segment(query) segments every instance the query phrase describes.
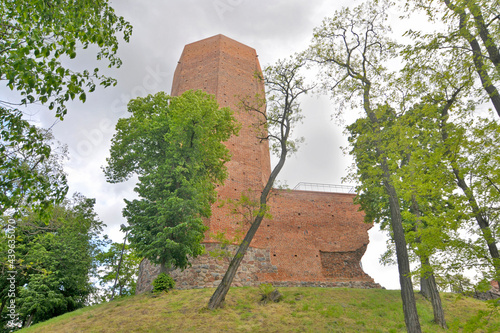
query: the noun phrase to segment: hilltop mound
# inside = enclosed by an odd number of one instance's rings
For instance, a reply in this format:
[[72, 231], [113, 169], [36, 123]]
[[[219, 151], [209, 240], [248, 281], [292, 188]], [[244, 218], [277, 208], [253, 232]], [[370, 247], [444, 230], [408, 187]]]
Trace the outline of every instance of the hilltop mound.
[[[278, 303], [259, 304], [261, 297], [258, 288], [248, 287], [230, 289], [224, 308], [214, 311], [207, 310], [206, 305], [214, 289], [177, 290], [158, 295], [146, 294], [120, 299], [107, 303], [81, 309], [33, 326], [19, 332], [48, 332], [52, 333], [83, 332], [274, 332], [405, 332], [400, 294], [398, 290], [326, 288], [279, 288], [285, 299]], [[454, 294], [443, 293], [442, 297], [447, 321], [452, 331], [471, 332], [478, 310], [489, 311], [485, 303], [474, 299]], [[421, 296], [417, 295], [418, 308], [423, 332], [445, 332], [432, 323], [432, 308], [430, 303]], [[488, 313], [489, 323], [484, 332], [500, 332], [500, 315]]]

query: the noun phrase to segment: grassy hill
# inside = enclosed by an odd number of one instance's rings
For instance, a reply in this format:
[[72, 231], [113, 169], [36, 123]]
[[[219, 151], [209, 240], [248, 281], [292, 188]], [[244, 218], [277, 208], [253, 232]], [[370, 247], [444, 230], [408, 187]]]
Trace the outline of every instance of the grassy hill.
[[[22, 333], [35, 332], [65, 333], [70, 332], [313, 332], [405, 332], [400, 293], [394, 290], [331, 289], [319, 288], [279, 288], [284, 297], [282, 302], [263, 305], [259, 303], [260, 297], [259, 288], [243, 287], [231, 289], [226, 299], [225, 308], [214, 311], [207, 310], [206, 305], [214, 289], [176, 290], [156, 296], [150, 294], [124, 298], [71, 312], [21, 331]], [[475, 318], [479, 310], [488, 311], [483, 320], [490, 319], [487, 328], [476, 332], [500, 332], [500, 315], [489, 311], [485, 303], [455, 294], [442, 294], [446, 317], [451, 332], [474, 332], [473, 324], [466, 322]], [[445, 332], [431, 322], [433, 318], [431, 304], [421, 296], [417, 295], [418, 308], [423, 332]]]

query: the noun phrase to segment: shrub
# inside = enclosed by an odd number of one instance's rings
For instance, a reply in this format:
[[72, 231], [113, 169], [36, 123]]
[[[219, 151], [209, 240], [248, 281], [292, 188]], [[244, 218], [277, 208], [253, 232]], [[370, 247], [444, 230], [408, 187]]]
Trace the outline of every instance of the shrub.
[[282, 301], [283, 297], [279, 291], [272, 286], [273, 285], [269, 283], [259, 284], [259, 289], [261, 296], [261, 300], [259, 301], [263, 304], [265, 304], [269, 302], [269, 301], [273, 302], [277, 302]]
[[163, 291], [167, 292], [175, 287], [175, 282], [172, 277], [167, 274], [161, 272], [153, 282], [153, 292], [159, 292]]

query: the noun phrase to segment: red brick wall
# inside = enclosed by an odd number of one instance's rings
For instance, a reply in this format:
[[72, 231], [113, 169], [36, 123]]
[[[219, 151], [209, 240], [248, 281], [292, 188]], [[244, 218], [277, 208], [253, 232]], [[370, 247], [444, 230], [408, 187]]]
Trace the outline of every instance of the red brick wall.
[[228, 165], [231, 176], [225, 187], [243, 190], [260, 186], [266, 182], [270, 172], [269, 146], [267, 142], [258, 140], [254, 134], [254, 130], [250, 125], [256, 121], [253, 116], [245, 112], [240, 112], [239, 105], [241, 98], [264, 94], [264, 87], [262, 82], [255, 77], [255, 73], [262, 73], [257, 55], [254, 49], [221, 35], [217, 35], [185, 46], [174, 75], [171, 95], [178, 95], [189, 89], [201, 89], [216, 96], [218, 102], [221, 107], [229, 107], [233, 110], [238, 121], [243, 124], [239, 136], [232, 138], [227, 144], [233, 155], [231, 161]]
[[363, 272], [360, 266], [360, 260], [365, 251], [369, 240], [367, 231], [373, 226], [363, 222], [363, 214], [353, 202], [354, 195], [350, 194], [305, 191], [275, 190], [275, 194], [269, 202], [272, 219], [263, 222], [256, 235], [252, 245], [270, 250], [271, 263], [278, 268], [277, 273], [263, 273], [260, 278], [267, 281], [316, 281], [328, 279], [334, 279], [338, 281], [350, 280], [367, 281], [374, 281]]

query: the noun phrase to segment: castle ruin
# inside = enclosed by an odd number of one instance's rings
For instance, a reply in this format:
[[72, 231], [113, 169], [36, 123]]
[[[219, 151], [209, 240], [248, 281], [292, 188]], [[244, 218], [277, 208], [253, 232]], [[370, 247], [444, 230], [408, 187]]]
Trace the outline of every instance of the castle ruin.
[[[271, 219], [264, 220], [254, 238], [233, 282], [233, 286], [253, 286], [262, 283], [271, 283], [275, 286], [313, 286], [336, 287], [381, 288], [361, 268], [361, 259], [369, 243], [368, 232], [372, 225], [363, 222], [363, 214], [353, 202], [355, 194], [296, 190], [275, 190], [269, 201]], [[239, 110], [238, 105], [242, 97], [264, 93], [264, 85], [254, 74], [261, 71], [257, 55], [254, 49], [222, 35], [217, 35], [206, 39], [186, 45], [177, 66], [174, 76], [171, 95], [175, 96], [192, 89], [200, 89], [215, 95], [220, 107], [229, 107], [235, 111], [235, 116], [242, 125], [239, 136], [231, 138], [226, 144], [232, 154], [232, 159], [227, 164], [229, 176], [224, 185], [218, 188], [219, 199], [239, 200], [241, 193], [253, 192], [259, 194], [271, 173], [269, 143], [258, 139], [251, 125], [254, 121], [250, 114]], [[209, 228], [204, 241], [207, 253], [190, 261], [192, 266], [183, 271], [174, 270], [171, 274], [180, 289], [211, 287], [216, 287], [225, 273], [229, 260], [212, 257], [208, 252], [218, 249], [220, 245], [212, 235], [223, 231], [226, 236], [232, 237], [242, 228], [241, 217], [231, 213], [231, 208], [214, 204], [212, 208], [212, 215], [206, 222]], [[145, 258], [140, 266], [136, 292], [141, 293], [152, 289], [151, 283], [160, 271]], [[236, 246], [228, 246], [229, 250], [235, 251]]]

